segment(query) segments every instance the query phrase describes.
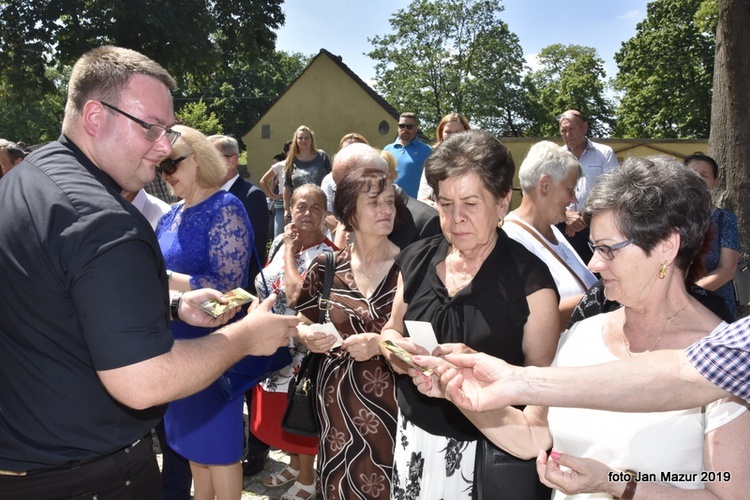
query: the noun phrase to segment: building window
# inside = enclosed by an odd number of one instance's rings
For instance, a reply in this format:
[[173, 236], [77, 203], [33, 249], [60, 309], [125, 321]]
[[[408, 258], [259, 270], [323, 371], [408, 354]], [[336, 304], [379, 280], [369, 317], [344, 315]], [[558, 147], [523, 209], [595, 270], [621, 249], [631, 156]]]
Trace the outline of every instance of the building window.
[[390, 130], [390, 126], [387, 121], [384, 120], [380, 122], [378, 129], [380, 135], [385, 135], [389, 134]]
[[270, 125], [265, 124], [267, 125], [262, 125], [261, 132], [261, 139], [270, 139], [271, 137], [271, 129]]

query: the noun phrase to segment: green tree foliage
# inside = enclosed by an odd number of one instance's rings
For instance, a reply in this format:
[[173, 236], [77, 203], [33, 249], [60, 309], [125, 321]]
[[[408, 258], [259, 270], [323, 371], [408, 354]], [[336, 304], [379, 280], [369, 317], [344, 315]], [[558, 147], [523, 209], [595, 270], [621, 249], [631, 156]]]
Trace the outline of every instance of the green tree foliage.
[[60, 134], [62, 119], [66, 96], [66, 85], [70, 72], [70, 67], [64, 69], [62, 73], [53, 68], [46, 68], [45, 72], [47, 80], [52, 83], [52, 90], [46, 93], [30, 92], [26, 95], [21, 96], [14, 92], [9, 91], [7, 78], [0, 76], [0, 108], [3, 112], [3, 116], [0, 122], [0, 137], [15, 141], [24, 141], [28, 146], [57, 139]]
[[397, 11], [389, 20], [394, 33], [369, 39], [375, 49], [367, 55], [376, 61], [377, 90], [400, 111], [411, 111], [419, 113], [424, 131], [429, 135], [443, 115], [453, 112], [461, 112], [467, 115], [472, 123], [497, 133], [509, 132], [519, 135], [525, 118], [525, 110], [518, 96], [521, 88], [521, 75], [523, 71], [523, 54], [517, 37], [499, 17], [503, 7], [498, 0], [414, 0], [408, 7]]
[[535, 105], [534, 114], [537, 121], [531, 125], [528, 131], [529, 135], [548, 137], [559, 135], [556, 116], [568, 109], [579, 109], [587, 118], [591, 134], [596, 137], [608, 136], [613, 123], [613, 105], [605, 95], [605, 77], [604, 62], [598, 55], [594, 48], [577, 45], [554, 44], [542, 49], [538, 55], [539, 68], [528, 75], [526, 82], [529, 101]]
[[176, 115], [176, 121], [180, 123], [198, 130], [206, 135], [223, 134], [223, 129], [215, 113], [209, 112], [206, 104], [201, 99], [196, 102], [187, 103]]
[[252, 63], [262, 54], [273, 52], [276, 37], [275, 31], [285, 22], [280, 0], [10, 0], [0, 2], [0, 68], [7, 68], [8, 91], [15, 92], [35, 90], [41, 95], [53, 90], [55, 84], [44, 77], [48, 64], [70, 65], [84, 52], [96, 46], [112, 44], [135, 49], [158, 61], [180, 80], [182, 75], [190, 74], [206, 83], [216, 69], [236, 60]]
[[311, 58], [299, 53], [288, 53], [280, 51], [275, 51], [252, 64], [238, 60], [227, 64], [215, 73], [208, 84], [200, 84], [189, 76], [184, 79], [188, 83], [184, 89], [178, 89], [175, 98], [176, 111], [180, 115], [183, 107], [198, 100], [206, 102], [206, 110], [218, 116], [224, 133], [239, 138], [248, 132], [250, 128], [298, 75], [302, 72]]
[[174, 102], [177, 113], [195, 118], [203, 108], [198, 106], [182, 109], [203, 99], [206, 115], [201, 120], [209, 120], [212, 113], [224, 131], [237, 137], [243, 135], [268, 107], [305, 67], [309, 58], [300, 54], [274, 52], [275, 32], [283, 23], [282, 0], [229, 0], [208, 2], [191, 0], [0, 0], [0, 104], [5, 113], [4, 122], [0, 123], [0, 137], [22, 139], [30, 144], [58, 138], [65, 97], [65, 86], [71, 65], [83, 53], [93, 47], [108, 43], [133, 48], [153, 58], [166, 67], [179, 83]]
[[616, 89], [622, 92], [618, 116], [617, 134], [624, 137], [669, 138], [704, 138], [708, 136], [711, 110], [711, 94], [715, 44], [715, 32], [715, 23], [711, 23], [709, 18], [704, 18], [700, 23], [696, 22], [696, 14], [705, 0], [655, 0], [648, 4], [647, 18], [637, 25], [636, 35], [624, 43], [615, 56], [619, 71], [615, 81]]

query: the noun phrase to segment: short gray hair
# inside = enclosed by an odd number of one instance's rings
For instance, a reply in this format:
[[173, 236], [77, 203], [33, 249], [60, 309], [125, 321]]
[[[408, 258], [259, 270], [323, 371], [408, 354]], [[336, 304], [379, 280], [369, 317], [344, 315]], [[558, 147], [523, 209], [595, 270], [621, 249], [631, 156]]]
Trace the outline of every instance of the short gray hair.
[[680, 246], [675, 262], [677, 268], [686, 271], [700, 249], [705, 236], [710, 226], [713, 203], [707, 186], [693, 170], [682, 165], [679, 161], [665, 155], [629, 158], [618, 168], [609, 173], [599, 176], [588, 197], [583, 216], [586, 223], [590, 224], [592, 218], [608, 212], [613, 214], [619, 231], [626, 238], [632, 240], [649, 255], [656, 245], [675, 232], [680, 235]]
[[239, 146], [238, 142], [235, 138], [225, 135], [210, 135], [207, 139], [215, 145], [223, 155], [234, 155], [239, 156]]
[[570, 151], [550, 141], [542, 141], [533, 145], [529, 150], [519, 169], [518, 174], [520, 186], [524, 194], [534, 189], [542, 175], [546, 174], [557, 184], [563, 182], [572, 172], [576, 172], [579, 178], [583, 173], [580, 163]]

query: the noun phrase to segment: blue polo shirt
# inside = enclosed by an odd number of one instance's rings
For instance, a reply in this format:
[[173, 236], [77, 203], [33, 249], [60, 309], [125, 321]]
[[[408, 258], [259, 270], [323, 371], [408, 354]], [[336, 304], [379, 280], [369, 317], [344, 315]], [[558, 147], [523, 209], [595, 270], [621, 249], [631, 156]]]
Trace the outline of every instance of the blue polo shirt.
[[386, 146], [384, 150], [393, 154], [397, 162], [396, 168], [397, 176], [395, 183], [405, 191], [410, 196], [416, 198], [418, 193], [420, 181], [425, 161], [431, 152], [431, 147], [417, 138], [416, 138], [405, 146], [402, 145], [398, 139], [393, 143]]

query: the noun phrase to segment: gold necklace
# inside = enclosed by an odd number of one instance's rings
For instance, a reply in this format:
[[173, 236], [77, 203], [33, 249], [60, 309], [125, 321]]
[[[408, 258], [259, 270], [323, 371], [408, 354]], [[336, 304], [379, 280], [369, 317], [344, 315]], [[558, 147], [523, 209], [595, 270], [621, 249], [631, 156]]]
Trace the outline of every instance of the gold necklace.
[[385, 258], [381, 263], [377, 270], [371, 275], [365, 272], [361, 262], [360, 263], [358, 267], [359, 267], [359, 272], [360, 272], [370, 280], [376, 276], [379, 275], [383, 268], [385, 263], [385, 262], [390, 259]]
[[[650, 348], [641, 353], [649, 352], [654, 349], [659, 342], [668, 327], [672, 321], [674, 319], [683, 311], [686, 309], [690, 302], [688, 301], [684, 306], [672, 315], [667, 318], [665, 325], [660, 332], [655, 341]], [[626, 339], [624, 331], [622, 333], [622, 339], [623, 345], [625, 349], [629, 356], [632, 357], [632, 354], [629, 348], [629, 344]]]
[[372, 280], [376, 276], [380, 274], [386, 262], [386, 261], [390, 260], [388, 256], [388, 249], [386, 246], [386, 253], [385, 257], [381, 262], [381, 263], [377, 270], [373, 274], [369, 274], [364, 271], [363, 261], [360, 259], [358, 263], [358, 271], [368, 278], [368, 280]]

